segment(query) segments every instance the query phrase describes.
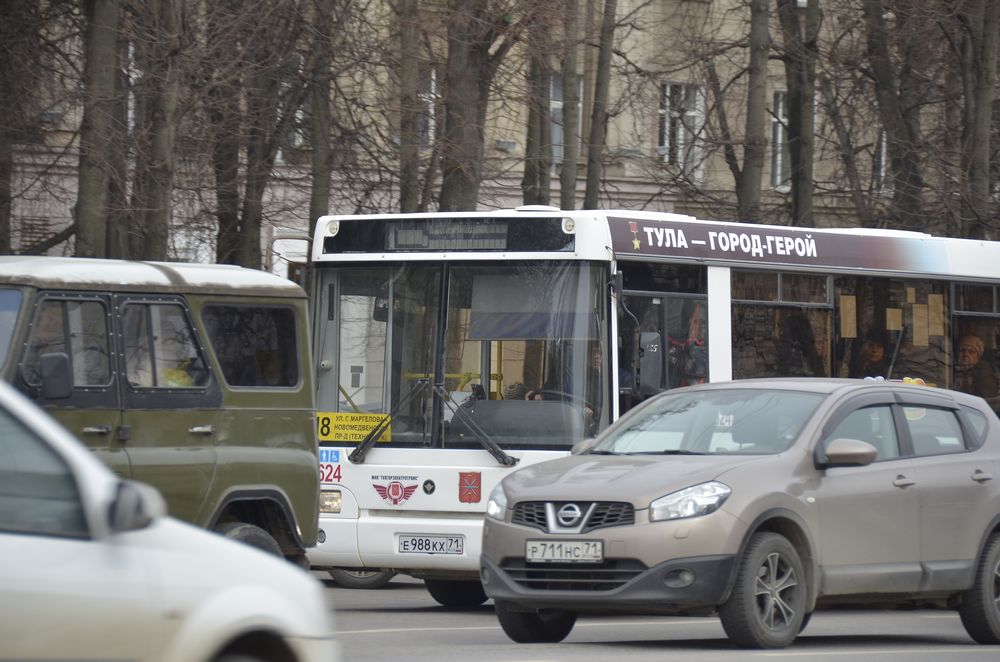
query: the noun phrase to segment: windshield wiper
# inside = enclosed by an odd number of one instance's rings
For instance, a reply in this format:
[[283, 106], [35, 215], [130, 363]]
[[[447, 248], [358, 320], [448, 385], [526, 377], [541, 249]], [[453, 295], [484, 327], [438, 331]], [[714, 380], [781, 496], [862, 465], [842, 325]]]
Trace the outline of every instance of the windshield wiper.
[[587, 454], [598, 455], [622, 455], [623, 453], [607, 450], [591, 450], [587, 452]]
[[365, 437], [351, 453], [348, 458], [352, 463], [358, 464], [363, 463], [368, 452], [371, 448], [381, 437], [388, 428], [391, 421], [402, 407], [416, 395], [424, 390], [430, 381], [426, 377], [416, 380], [404, 397], [398, 401], [395, 405]]
[[676, 455], [706, 455], [709, 453], [688, 450], [676, 449], [671, 450], [655, 451], [651, 451], [645, 452], [642, 454]]
[[487, 435], [472, 417], [461, 407], [455, 405], [448, 392], [444, 389], [443, 385], [435, 384], [433, 388], [435, 392], [449, 408], [453, 412], [453, 416], [458, 418], [466, 424], [483, 447], [503, 466], [513, 466], [520, 460], [509, 455]]

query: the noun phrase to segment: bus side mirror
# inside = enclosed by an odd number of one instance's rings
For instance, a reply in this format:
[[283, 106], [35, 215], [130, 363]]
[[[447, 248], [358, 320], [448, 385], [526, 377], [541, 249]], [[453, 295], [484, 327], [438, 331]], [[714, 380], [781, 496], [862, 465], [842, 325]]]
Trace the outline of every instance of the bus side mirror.
[[639, 393], [644, 397], [656, 394], [662, 390], [663, 377], [662, 370], [662, 340], [660, 334], [656, 332], [641, 332], [640, 337], [638, 388]]

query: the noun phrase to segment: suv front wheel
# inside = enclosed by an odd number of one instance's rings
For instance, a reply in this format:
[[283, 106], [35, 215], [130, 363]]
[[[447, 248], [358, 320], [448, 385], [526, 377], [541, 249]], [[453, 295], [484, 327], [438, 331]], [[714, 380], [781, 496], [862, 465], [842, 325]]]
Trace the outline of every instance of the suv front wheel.
[[495, 611], [499, 622], [502, 628], [511, 640], [518, 643], [556, 643], [561, 641], [571, 632], [577, 617], [575, 613], [561, 610], [542, 610], [535, 612], [522, 612], [510, 609], [505, 601], [495, 601]]
[[1000, 644], [1000, 534], [994, 533], [987, 541], [977, 568], [973, 586], [963, 596], [959, 612], [964, 627], [974, 640], [982, 644]]
[[789, 645], [797, 636], [805, 616], [806, 594], [805, 573], [798, 553], [789, 541], [779, 534], [764, 532], [753, 535], [740, 561], [735, 584], [729, 600], [718, 609], [726, 635], [737, 645], [746, 648], [781, 648]]

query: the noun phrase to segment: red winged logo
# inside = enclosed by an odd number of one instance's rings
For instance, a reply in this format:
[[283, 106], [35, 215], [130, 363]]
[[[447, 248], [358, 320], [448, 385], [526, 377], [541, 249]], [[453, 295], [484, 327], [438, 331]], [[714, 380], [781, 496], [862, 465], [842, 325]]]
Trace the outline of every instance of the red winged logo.
[[459, 472], [459, 501], [465, 503], [478, 503], [481, 499], [481, 472]]
[[393, 505], [397, 505], [408, 500], [417, 488], [417, 484], [404, 486], [400, 481], [393, 481], [386, 485], [373, 484], [374, 488], [381, 498], [389, 502]]

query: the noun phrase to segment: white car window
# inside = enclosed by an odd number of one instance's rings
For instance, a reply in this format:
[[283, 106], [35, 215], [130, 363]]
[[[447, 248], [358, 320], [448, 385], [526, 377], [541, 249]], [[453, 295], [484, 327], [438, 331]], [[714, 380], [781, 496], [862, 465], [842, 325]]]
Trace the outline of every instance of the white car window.
[[0, 410], [0, 531], [4, 532], [74, 537], [86, 537], [89, 533], [74, 477], [63, 460], [39, 438], [10, 416], [8, 412]]

